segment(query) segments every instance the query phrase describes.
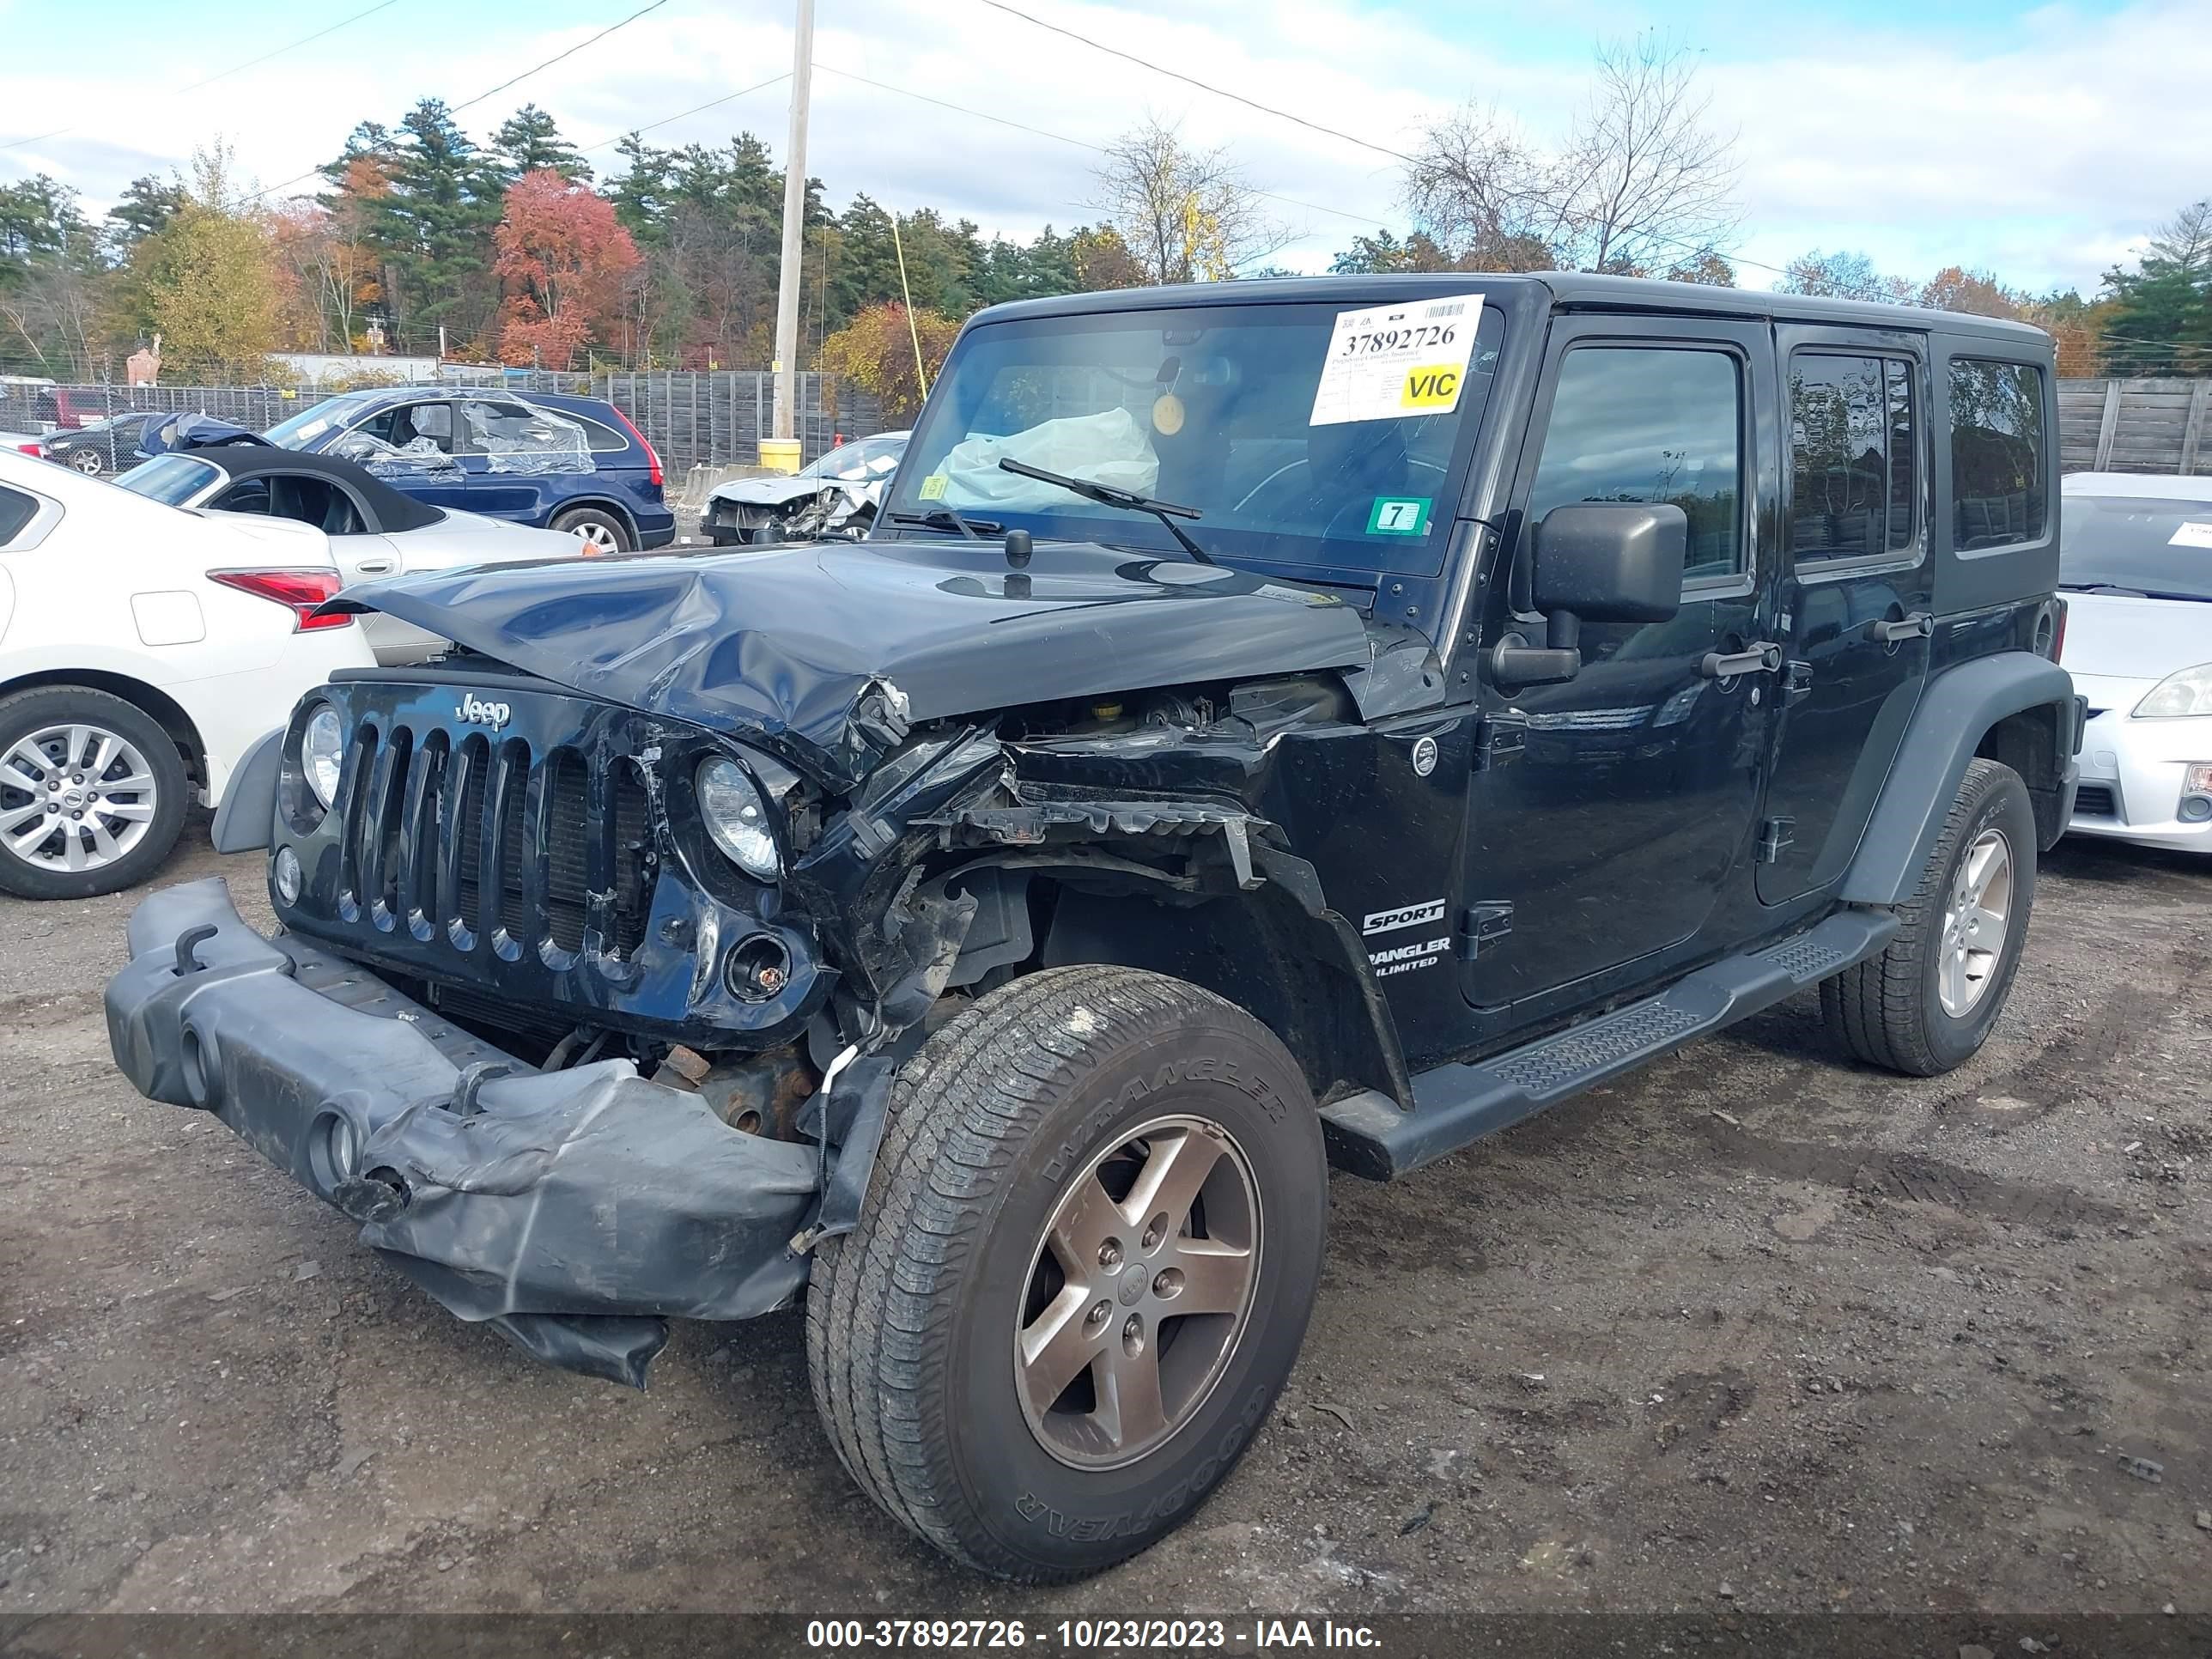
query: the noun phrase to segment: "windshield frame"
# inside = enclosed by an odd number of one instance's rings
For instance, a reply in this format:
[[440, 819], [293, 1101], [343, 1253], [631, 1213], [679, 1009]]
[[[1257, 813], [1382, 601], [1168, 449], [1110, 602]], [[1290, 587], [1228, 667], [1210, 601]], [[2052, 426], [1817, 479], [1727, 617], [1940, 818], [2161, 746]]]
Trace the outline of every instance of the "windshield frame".
[[[1499, 404], [1499, 388], [1519, 325], [1517, 296], [1471, 276], [1443, 277], [1378, 294], [1371, 284], [1346, 281], [1342, 295], [1239, 295], [1232, 283], [1200, 299], [1183, 289], [1156, 304], [1118, 304], [1078, 309], [1062, 304], [996, 319], [985, 313], [964, 330], [940, 373], [908, 441], [873, 536], [887, 538], [923, 538], [955, 532], [891, 523], [892, 515], [946, 507], [1028, 531], [1039, 540], [1087, 541], [1180, 560], [1188, 558], [1164, 526], [1148, 514], [1073, 502], [1043, 514], [1000, 502], [962, 503], [921, 496], [925, 471], [915, 459], [936, 450], [939, 423], [959, 420], [945, 392], [975, 352], [1002, 330], [1043, 336], [1079, 331], [1159, 331], [1221, 325], [1224, 313], [1267, 313], [1267, 325], [1311, 324], [1327, 334], [1340, 315], [1387, 303], [1411, 303], [1480, 293], [1485, 297], [1469, 364], [1494, 353], [1491, 373], [1470, 375], [1455, 416], [1458, 422], [1431, 512], [1431, 529], [1415, 549], [1399, 544], [1233, 527], [1202, 516], [1186, 528], [1218, 562], [1240, 569], [1321, 586], [1369, 588], [1447, 582], [1462, 552], [1456, 526], [1464, 513], [1472, 468]], [[1256, 544], [1285, 542], [1313, 550], [1309, 557], [1270, 557]], [[1354, 549], [1371, 557], [1346, 557]]]
[[[2212, 500], [2075, 490], [2064, 492], [2060, 526], [2058, 586], [2061, 591], [2091, 592], [2111, 588], [2182, 602], [2212, 603], [2212, 548], [2177, 545], [2169, 538], [2185, 523], [2212, 525]], [[2127, 533], [2124, 551], [2114, 553], [2095, 544], [2124, 528]]]

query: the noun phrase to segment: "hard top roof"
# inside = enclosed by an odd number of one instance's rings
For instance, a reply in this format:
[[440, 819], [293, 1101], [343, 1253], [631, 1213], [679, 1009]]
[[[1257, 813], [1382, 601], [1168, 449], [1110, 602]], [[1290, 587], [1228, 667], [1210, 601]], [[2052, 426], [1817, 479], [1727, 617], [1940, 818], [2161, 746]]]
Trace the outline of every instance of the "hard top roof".
[[1575, 309], [1682, 312], [1750, 319], [1844, 324], [1923, 331], [1940, 327], [1948, 332], [1984, 335], [2016, 347], [2048, 351], [2049, 336], [2027, 324], [1926, 308], [1636, 278], [1568, 272], [1528, 274], [1448, 273], [1409, 275], [1301, 276], [1112, 290], [1009, 302], [979, 312], [972, 322], [1195, 306], [1261, 303], [1325, 303], [1342, 307], [1403, 301], [1479, 291], [1497, 296], [1510, 290], [1542, 295], [1544, 303]]

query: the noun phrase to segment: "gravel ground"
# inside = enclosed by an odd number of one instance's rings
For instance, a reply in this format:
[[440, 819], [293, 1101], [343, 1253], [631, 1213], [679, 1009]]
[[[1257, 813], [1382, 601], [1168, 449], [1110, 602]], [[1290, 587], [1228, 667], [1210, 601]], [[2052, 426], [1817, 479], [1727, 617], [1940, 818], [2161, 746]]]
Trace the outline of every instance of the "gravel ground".
[[[1063, 1614], [1207, 1610], [1687, 1609], [2212, 1610], [2212, 1400], [2203, 1347], [2212, 1295], [2212, 867], [2150, 853], [2069, 844], [2047, 860], [2028, 958], [1995, 1041], [1971, 1067], [1930, 1083], [1894, 1079], [1832, 1059], [1803, 998], [1391, 1188], [1334, 1178], [1331, 1258], [1312, 1331], [1285, 1401], [1224, 1488], [1174, 1540], [1091, 1585], [1042, 1594], [977, 1585], [883, 1518], [850, 1486], [813, 1419], [796, 1313], [731, 1328], [681, 1327], [644, 1396], [544, 1369], [449, 1316], [352, 1242], [352, 1229], [206, 1118], [140, 1100], [111, 1066], [100, 1000], [134, 896], [43, 908], [0, 899], [0, 1611], [719, 1608]], [[266, 923], [258, 858], [218, 859], [196, 824], [162, 879], [223, 872], [246, 912]]]

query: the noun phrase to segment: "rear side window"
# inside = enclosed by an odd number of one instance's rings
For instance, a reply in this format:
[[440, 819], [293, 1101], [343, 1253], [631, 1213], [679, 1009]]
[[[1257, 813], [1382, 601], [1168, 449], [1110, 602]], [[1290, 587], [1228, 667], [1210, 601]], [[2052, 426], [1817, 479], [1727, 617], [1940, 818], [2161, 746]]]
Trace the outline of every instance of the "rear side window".
[[1651, 502], [1679, 505], [1689, 520], [1685, 582], [1729, 578], [1744, 569], [1741, 497], [1741, 396], [1739, 365], [1734, 356], [1714, 349], [1585, 345], [1571, 350], [1561, 362], [1550, 419], [1527, 512], [1532, 525], [1555, 506], [1577, 502]]
[[40, 502], [36, 497], [12, 489], [0, 487], [0, 546], [8, 545], [27, 526], [39, 511]]
[[1797, 564], [1895, 556], [1911, 552], [1916, 543], [1917, 424], [1911, 363], [1903, 359], [1804, 352], [1792, 356], [1790, 373], [1791, 417], [1790, 544]]
[[1960, 551], [1984, 550], [2039, 540], [2045, 532], [2048, 508], [2045, 491], [2046, 437], [2044, 428], [2042, 371], [2034, 366], [1961, 357], [1952, 362], [1949, 371], [1954, 547]]
[[591, 451], [595, 453], [617, 453], [628, 451], [631, 446], [627, 436], [602, 422], [586, 416], [573, 415], [568, 417], [574, 420], [585, 428]]

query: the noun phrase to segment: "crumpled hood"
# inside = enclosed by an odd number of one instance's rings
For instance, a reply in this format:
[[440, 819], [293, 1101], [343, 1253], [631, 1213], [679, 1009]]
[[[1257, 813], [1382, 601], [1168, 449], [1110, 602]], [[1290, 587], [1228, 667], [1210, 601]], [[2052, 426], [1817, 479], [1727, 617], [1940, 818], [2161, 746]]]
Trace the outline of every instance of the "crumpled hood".
[[1027, 571], [1011, 570], [995, 540], [810, 544], [712, 556], [652, 556], [502, 566], [390, 580], [340, 595], [331, 608], [383, 611], [536, 676], [589, 695], [714, 729], [744, 728], [753, 739], [834, 786], [850, 787], [915, 723], [1039, 702], [1176, 684], [1367, 665], [1370, 648], [1360, 614], [1332, 596], [1244, 573], [1072, 543], [1038, 543]]

